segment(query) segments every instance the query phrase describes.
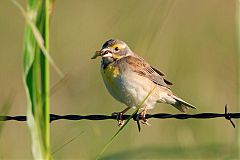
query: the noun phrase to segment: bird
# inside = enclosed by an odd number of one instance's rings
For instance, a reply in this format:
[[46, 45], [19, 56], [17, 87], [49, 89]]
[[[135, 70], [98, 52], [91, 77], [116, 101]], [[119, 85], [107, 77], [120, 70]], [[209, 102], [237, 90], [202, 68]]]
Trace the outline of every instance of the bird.
[[165, 74], [161, 71], [152, 66], [148, 63], [143, 58], [132, 51], [128, 45], [124, 42], [120, 40], [116, 39], [110, 39], [104, 43], [101, 49], [95, 52], [91, 59], [96, 59], [97, 57], [101, 57], [101, 74], [105, 85], [111, 96], [115, 98], [118, 101], [128, 106], [123, 110], [117, 113], [118, 126], [124, 125], [123, 116], [129, 109], [139, 107], [140, 111], [138, 115], [138, 119], [143, 123], [149, 125], [148, 121], [145, 116], [148, 110], [154, 108], [157, 103], [166, 103], [171, 105], [180, 111], [185, 112], [188, 108], [196, 109], [196, 107], [185, 101], [177, 96], [171, 91], [170, 86], [173, 84], [165, 78]]

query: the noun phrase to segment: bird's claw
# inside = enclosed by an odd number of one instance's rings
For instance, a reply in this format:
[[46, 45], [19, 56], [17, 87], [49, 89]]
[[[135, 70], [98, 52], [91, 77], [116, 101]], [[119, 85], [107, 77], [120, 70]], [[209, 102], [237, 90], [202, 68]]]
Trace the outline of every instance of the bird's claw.
[[138, 114], [136, 119], [137, 121], [141, 121], [141, 123], [146, 125], [149, 126], [151, 125], [148, 123], [148, 120], [145, 116], [145, 112], [142, 112]]
[[146, 120], [142, 120], [141, 123], [145, 125], [150, 126], [149, 122], [148, 124], [148, 119], [144, 119]]
[[120, 127], [123, 126], [124, 122], [123, 117], [123, 113], [121, 112], [115, 112], [111, 115], [116, 115], [116, 119], [118, 123], [119, 128]]

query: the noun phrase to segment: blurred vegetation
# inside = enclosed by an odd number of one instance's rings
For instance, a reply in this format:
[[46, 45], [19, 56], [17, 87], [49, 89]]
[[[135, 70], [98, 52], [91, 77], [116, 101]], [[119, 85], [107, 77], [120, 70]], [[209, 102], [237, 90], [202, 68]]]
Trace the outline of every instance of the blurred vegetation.
[[[124, 106], [113, 99], [108, 93], [103, 84], [99, 70], [99, 61], [89, 60], [95, 50], [98, 50], [105, 41], [111, 38], [116, 38], [126, 41], [134, 51], [145, 58], [149, 63], [163, 71], [174, 84], [172, 90], [183, 99], [195, 105], [198, 109], [189, 113], [210, 112], [224, 112], [224, 107], [226, 103], [230, 106], [229, 111], [237, 112], [237, 55], [235, 15], [235, 1], [217, 0], [200, 0], [169, 1], [163, 0], [155, 1], [133, 0], [129, 1], [93, 0], [73, 0], [69, 1], [56, 1], [51, 21], [50, 38], [50, 53], [58, 66], [69, 75], [67, 80], [60, 84], [51, 97], [51, 113], [62, 114], [109, 114], [113, 112], [122, 110]], [[143, 126], [142, 132], [138, 133], [136, 124], [132, 121], [114, 141], [104, 155], [103, 159], [222, 159], [231, 159], [236, 158], [237, 152], [236, 132], [229, 123], [223, 119], [214, 119], [210, 120], [150, 120], [151, 127]], [[1, 104], [5, 103], [3, 98], [13, 89], [17, 93], [9, 114], [14, 115], [24, 115], [27, 109], [26, 97], [22, 80], [22, 52], [24, 19], [14, 5], [9, 0], [1, 0], [0, 5], [0, 44], [1, 48], [0, 61], [0, 96]], [[86, 121], [73, 122], [65, 121], [59, 121], [51, 124], [51, 146], [53, 151], [70, 138], [82, 133], [79, 137], [54, 154], [54, 159], [94, 159], [109, 139], [118, 129], [116, 121], [102, 121], [98, 122]], [[8, 159], [32, 159], [31, 152], [31, 140], [26, 123], [22, 122], [6, 122], [2, 131], [0, 141], [1, 158]], [[151, 113], [163, 112], [172, 113], [179, 113], [175, 108], [159, 103]], [[51, 85], [56, 83], [61, 79], [52, 68]], [[26, 6], [26, 1], [20, 1], [22, 5]]]

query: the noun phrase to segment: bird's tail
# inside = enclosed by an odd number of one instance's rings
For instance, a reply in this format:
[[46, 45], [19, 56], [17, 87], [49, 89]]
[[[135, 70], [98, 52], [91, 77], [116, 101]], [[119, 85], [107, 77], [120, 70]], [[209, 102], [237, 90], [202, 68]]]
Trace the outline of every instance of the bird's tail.
[[171, 99], [172, 97], [174, 101], [172, 101], [171, 105], [172, 105], [176, 108], [182, 112], [186, 112], [187, 109], [192, 108], [192, 109], [196, 109], [194, 106], [190, 104], [178, 97], [174, 95], [171, 95]]

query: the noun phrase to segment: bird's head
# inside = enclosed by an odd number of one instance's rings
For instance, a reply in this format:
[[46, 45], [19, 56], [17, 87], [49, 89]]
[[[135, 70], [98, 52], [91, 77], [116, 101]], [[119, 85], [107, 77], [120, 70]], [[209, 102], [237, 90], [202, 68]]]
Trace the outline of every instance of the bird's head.
[[106, 58], [110, 58], [116, 60], [121, 59], [123, 57], [130, 55], [134, 54], [133, 53], [129, 47], [128, 47], [126, 43], [120, 40], [115, 40], [111, 39], [107, 41], [103, 44], [101, 51], [96, 51], [92, 59], [95, 59], [100, 56], [102, 59]]

